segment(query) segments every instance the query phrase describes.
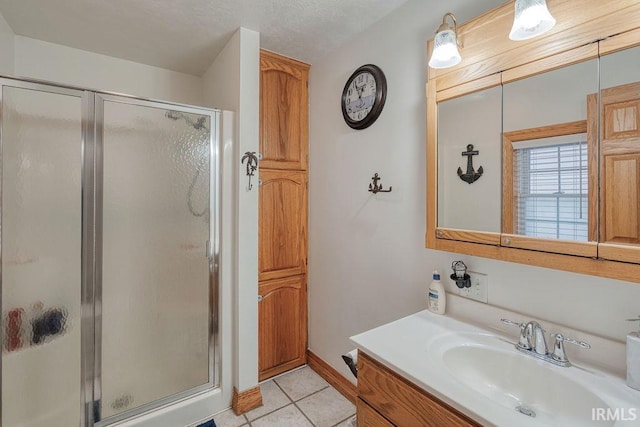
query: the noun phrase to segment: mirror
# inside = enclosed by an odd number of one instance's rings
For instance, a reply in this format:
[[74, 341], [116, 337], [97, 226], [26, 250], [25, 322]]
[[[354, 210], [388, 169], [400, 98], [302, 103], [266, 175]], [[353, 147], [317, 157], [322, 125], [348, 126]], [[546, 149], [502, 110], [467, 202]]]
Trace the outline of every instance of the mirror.
[[[589, 112], [593, 119], [601, 122], [600, 136], [600, 185], [601, 189], [600, 228], [600, 242], [639, 246], [640, 242], [640, 96], [640, 76], [637, 71], [640, 60], [640, 46], [602, 56], [600, 64], [601, 76], [600, 84], [601, 90], [600, 112], [595, 107]], [[636, 254], [630, 260], [638, 263]]]
[[[518, 44], [499, 38], [487, 38], [486, 29], [509, 25], [512, 4], [505, 4], [492, 13], [482, 15], [458, 28], [465, 41], [463, 61], [447, 70], [429, 70], [426, 89], [427, 109], [427, 174], [426, 248], [624, 280], [640, 282], [640, 75], [637, 68], [640, 63], [640, 25], [633, 15], [639, 7], [617, 6], [598, 11], [590, 7], [568, 12], [562, 26], [549, 35]], [[470, 185], [458, 175], [476, 176], [481, 166], [483, 174]], [[468, 172], [466, 155], [470, 155], [473, 162]], [[435, 46], [431, 39], [427, 47], [430, 53]]]
[[587, 242], [597, 240], [597, 165], [594, 161], [597, 151], [597, 120], [588, 124], [588, 97], [598, 92], [598, 67], [597, 58], [505, 84], [503, 90], [504, 166], [503, 171], [503, 217], [502, 232], [531, 237]]
[[[501, 177], [502, 87], [499, 86], [438, 103], [438, 223], [438, 227], [499, 233], [501, 225]], [[474, 174], [478, 179], [470, 183], [460, 178]], [[468, 150], [468, 145], [473, 145], [472, 150], [478, 154], [464, 155]]]

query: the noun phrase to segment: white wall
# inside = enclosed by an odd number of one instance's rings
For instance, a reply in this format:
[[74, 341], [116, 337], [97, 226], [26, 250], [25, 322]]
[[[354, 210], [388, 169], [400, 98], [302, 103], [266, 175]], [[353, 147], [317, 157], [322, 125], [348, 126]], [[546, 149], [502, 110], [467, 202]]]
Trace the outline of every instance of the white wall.
[[[437, 268], [448, 274], [452, 260], [463, 259], [470, 269], [489, 274], [489, 303], [524, 313], [526, 317], [550, 320], [592, 333], [621, 340], [632, 327], [623, 320], [639, 313], [640, 285], [559, 271], [428, 250], [424, 248], [425, 222], [425, 124], [426, 41], [433, 36], [444, 13], [450, 10], [463, 22], [499, 4], [502, 0], [458, 0], [434, 7], [420, 0], [409, 0], [404, 6], [311, 67], [310, 82], [310, 182], [309, 266], [309, 348], [346, 376], [352, 377], [339, 355], [352, 348], [348, 336], [426, 308], [426, 289], [432, 270]], [[359, 65], [373, 63], [383, 68], [388, 82], [388, 98], [380, 119], [369, 128], [361, 131], [350, 130], [343, 121], [339, 105], [341, 91], [348, 77]], [[384, 186], [393, 185], [393, 193], [373, 195], [365, 190], [374, 172], [380, 173]]]
[[14, 44], [15, 34], [2, 15], [0, 13], [0, 74], [9, 75], [14, 75]]
[[39, 79], [86, 88], [116, 92], [147, 98], [194, 105], [202, 105], [202, 81], [200, 77], [133, 62], [25, 37], [15, 35], [15, 76]]
[[225, 149], [223, 155], [232, 157], [231, 163], [235, 169], [234, 214], [231, 221], [226, 221], [223, 217], [223, 226], [233, 226], [237, 247], [235, 254], [235, 279], [234, 356], [238, 359], [234, 369], [234, 384], [238, 391], [243, 392], [256, 386], [258, 382], [257, 287], [258, 268], [257, 261], [258, 194], [257, 177], [253, 177], [252, 181], [254, 185], [251, 191], [248, 190], [244, 167], [240, 166], [240, 159], [245, 151], [258, 152], [259, 114], [259, 33], [241, 27], [233, 36], [203, 76], [204, 96], [205, 105], [236, 111], [236, 137], [233, 147]]

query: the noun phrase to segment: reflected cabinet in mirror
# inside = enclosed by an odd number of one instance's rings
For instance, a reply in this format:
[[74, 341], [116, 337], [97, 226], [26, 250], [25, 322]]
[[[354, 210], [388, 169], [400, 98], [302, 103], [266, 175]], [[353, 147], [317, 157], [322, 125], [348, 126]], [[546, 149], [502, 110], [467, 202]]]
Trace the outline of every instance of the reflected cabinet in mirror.
[[[620, 1], [605, 9], [595, 0], [572, 0], [576, 7], [557, 8], [559, 27], [541, 37], [518, 43], [504, 41], [513, 17], [513, 1], [460, 27], [458, 34], [463, 44], [461, 64], [448, 69], [430, 70], [427, 86], [427, 247], [436, 249], [640, 282], [640, 73], [640, 3]], [[549, 1], [550, 9], [557, 2]]]
[[640, 46], [605, 55], [600, 57], [600, 109], [596, 105], [589, 112], [590, 120], [600, 120], [600, 152], [599, 156], [600, 178], [600, 199], [601, 199], [599, 228], [600, 256], [609, 259], [616, 259], [631, 262], [640, 262], [640, 222], [639, 218], [640, 206], [640, 72]]

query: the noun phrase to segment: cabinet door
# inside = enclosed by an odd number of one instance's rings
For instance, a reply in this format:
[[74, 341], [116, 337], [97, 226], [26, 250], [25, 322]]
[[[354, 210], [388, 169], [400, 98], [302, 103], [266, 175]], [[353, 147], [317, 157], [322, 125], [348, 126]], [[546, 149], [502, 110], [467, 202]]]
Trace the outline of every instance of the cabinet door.
[[307, 85], [309, 65], [265, 51], [261, 51], [260, 68], [260, 149], [262, 156], [261, 167], [274, 169], [307, 170], [308, 136], [308, 92]]
[[260, 170], [260, 176], [261, 182], [259, 200], [259, 281], [304, 274], [306, 270], [307, 241], [306, 237], [307, 219], [307, 181], [306, 172]]
[[601, 166], [601, 201], [603, 205], [601, 211], [601, 241], [625, 244], [640, 244], [640, 88], [639, 82], [601, 90], [602, 123], [601, 144], [602, 161]]
[[260, 381], [306, 363], [307, 327], [307, 300], [306, 279], [304, 275], [284, 279], [280, 279], [259, 283], [259, 289], [260, 301], [258, 305], [259, 321], [259, 377]]

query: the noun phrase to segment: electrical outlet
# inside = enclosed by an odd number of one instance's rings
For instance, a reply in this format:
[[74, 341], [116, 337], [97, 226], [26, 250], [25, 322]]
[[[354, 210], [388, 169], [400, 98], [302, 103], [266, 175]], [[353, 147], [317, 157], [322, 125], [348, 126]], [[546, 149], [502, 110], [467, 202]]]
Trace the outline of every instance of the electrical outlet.
[[488, 303], [488, 276], [489, 275], [470, 271], [466, 271], [470, 275], [471, 287], [469, 288], [464, 288], [459, 290], [459, 295], [468, 298], [484, 303]]

